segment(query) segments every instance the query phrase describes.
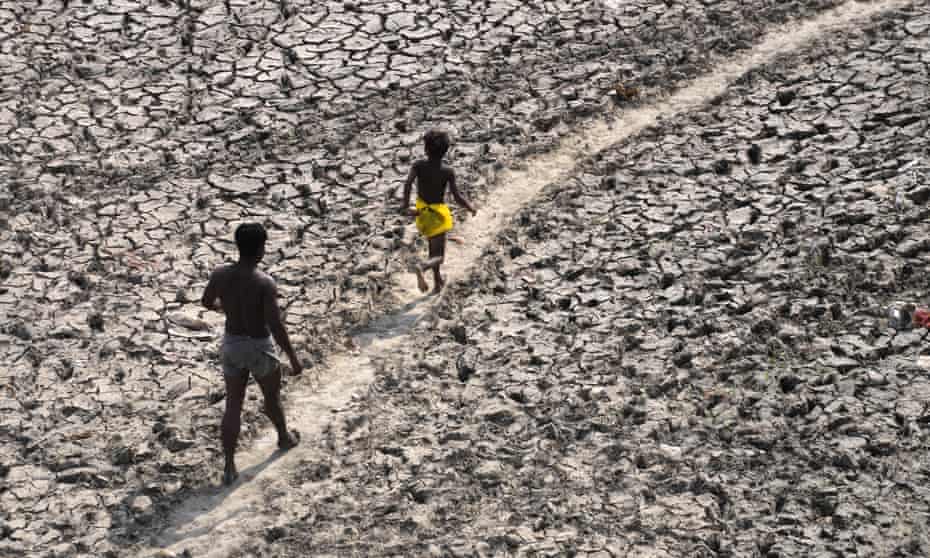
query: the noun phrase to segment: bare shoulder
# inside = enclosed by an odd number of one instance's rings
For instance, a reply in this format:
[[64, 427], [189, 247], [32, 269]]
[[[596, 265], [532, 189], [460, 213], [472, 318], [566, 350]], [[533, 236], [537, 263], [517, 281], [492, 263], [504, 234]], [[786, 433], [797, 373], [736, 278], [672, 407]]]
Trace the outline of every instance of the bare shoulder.
[[220, 265], [213, 269], [210, 275], [210, 281], [218, 281], [222, 280], [229, 275], [231, 267], [230, 265]]
[[273, 278], [268, 274], [260, 270], [256, 270], [256, 276], [259, 283], [263, 291], [274, 294], [277, 289], [276, 284]]

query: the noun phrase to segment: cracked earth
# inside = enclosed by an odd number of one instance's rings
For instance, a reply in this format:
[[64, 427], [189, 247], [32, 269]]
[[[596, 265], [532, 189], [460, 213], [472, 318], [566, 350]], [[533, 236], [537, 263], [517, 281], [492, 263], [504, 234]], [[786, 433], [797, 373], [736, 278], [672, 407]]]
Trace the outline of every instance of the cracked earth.
[[[236, 535], [220, 556], [514, 555], [669, 556], [925, 555], [928, 547], [930, 386], [924, 332], [888, 329], [884, 309], [896, 300], [925, 301], [930, 157], [928, 139], [930, 11], [924, 2], [847, 3], [840, 11], [874, 11], [742, 70], [726, 88], [681, 112], [653, 108], [734, 57], [750, 56], [767, 31], [828, 13], [837, 2], [543, 2], [75, 1], [24, 1], [0, 7], [0, 359], [0, 554], [14, 556], [149, 556], [157, 546], [207, 557], [211, 537]], [[279, 283], [293, 339], [311, 371], [284, 386], [288, 414], [311, 433], [297, 451], [270, 459], [256, 389], [245, 407], [243, 452], [253, 459], [252, 478], [231, 492], [217, 490], [218, 426], [224, 403], [215, 344], [223, 322], [196, 304], [209, 269], [232, 256], [231, 229], [244, 220], [262, 220], [272, 233], [265, 266]], [[459, 220], [463, 243], [449, 258], [456, 281], [439, 300], [413, 297], [406, 264], [421, 244], [396, 211], [398, 188], [426, 128], [448, 128], [456, 141], [450, 159], [480, 215]], [[231, 509], [239, 515], [222, 532], [208, 514]]]

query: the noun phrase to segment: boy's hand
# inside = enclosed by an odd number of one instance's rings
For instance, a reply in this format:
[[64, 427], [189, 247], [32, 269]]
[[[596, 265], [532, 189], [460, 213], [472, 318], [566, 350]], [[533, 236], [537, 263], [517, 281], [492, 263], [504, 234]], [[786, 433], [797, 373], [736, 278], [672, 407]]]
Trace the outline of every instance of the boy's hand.
[[293, 376], [298, 376], [302, 374], [303, 370], [303, 366], [299, 359], [295, 356], [290, 357], [291, 372]]
[[408, 216], [416, 218], [419, 214], [419, 210], [411, 208], [406, 209]]

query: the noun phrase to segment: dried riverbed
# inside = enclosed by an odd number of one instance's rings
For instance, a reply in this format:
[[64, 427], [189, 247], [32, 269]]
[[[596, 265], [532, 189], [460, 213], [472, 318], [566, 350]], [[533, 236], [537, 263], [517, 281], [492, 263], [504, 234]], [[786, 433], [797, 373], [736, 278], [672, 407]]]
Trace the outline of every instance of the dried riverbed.
[[[281, 513], [277, 527], [254, 533], [253, 551], [278, 556], [494, 551], [651, 550], [658, 554], [846, 551], [919, 553], [926, 516], [926, 374], [916, 366], [922, 336], [885, 330], [879, 311], [889, 300], [924, 296], [926, 185], [900, 167], [927, 152], [927, 10], [919, 6], [858, 32], [834, 35], [817, 48], [750, 74], [727, 95], [697, 114], [669, 121], [605, 152], [524, 212], [468, 282], [448, 294], [439, 341], [384, 362], [371, 393], [331, 426], [294, 474], [292, 495], [253, 513]], [[301, 349], [312, 365], [340, 349], [347, 331], [390, 309], [399, 296], [394, 282], [412, 240], [392, 211], [398, 182], [429, 125], [450, 127], [458, 140], [452, 157], [470, 194], [481, 199], [501, 168], [524, 154], [548, 150], [582, 118], [636, 105], [706, 68], [712, 56], [750, 45], [765, 26], [829, 8], [829, 2], [630, 4], [605, 11], [592, 2], [418, 4], [399, 2], [190, 2], [152, 2], [22, 2], [0, 9], [4, 41], [0, 128], [4, 133], [0, 199], [0, 356], [7, 365], [0, 400], [0, 551], [5, 555], [115, 555], [161, 525], [171, 503], [209, 482], [217, 466], [216, 430], [223, 403], [215, 365], [219, 317], [202, 314], [194, 302], [209, 268], [231, 254], [230, 229], [243, 219], [263, 219], [272, 229], [271, 272], [279, 278]]]
[[277, 524], [256, 533], [249, 552], [264, 556], [347, 555], [720, 556], [916, 556], [928, 553], [930, 379], [921, 361], [925, 331], [896, 333], [886, 327], [882, 308], [894, 299], [926, 300], [926, 178], [902, 167], [928, 156], [927, 48], [930, 43], [930, 11], [924, 6], [897, 11], [861, 29], [825, 36], [813, 47], [751, 72], [703, 110], [664, 122], [594, 157], [519, 216], [472, 276], [422, 330], [423, 341], [383, 363], [369, 396], [324, 436], [322, 447], [295, 469], [290, 488], [266, 508]]

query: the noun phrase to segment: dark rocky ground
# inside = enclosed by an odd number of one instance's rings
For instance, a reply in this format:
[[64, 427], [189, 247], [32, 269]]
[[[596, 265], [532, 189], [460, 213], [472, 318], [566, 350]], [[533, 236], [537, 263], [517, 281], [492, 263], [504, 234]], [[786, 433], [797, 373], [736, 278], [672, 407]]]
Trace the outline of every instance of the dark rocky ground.
[[[256, 551], [275, 555], [426, 552], [428, 546], [553, 551], [647, 546], [676, 553], [771, 550], [788, 555], [829, 549], [918, 552], [916, 528], [926, 523], [926, 374], [914, 365], [922, 336], [883, 329], [880, 307], [895, 298], [919, 299], [925, 290], [924, 183], [897, 176], [900, 165], [927, 151], [927, 13], [922, 7], [853, 37], [837, 38], [799, 61], [754, 73], [716, 106], [616, 147], [528, 211], [445, 312], [466, 344], [442, 338], [424, 362], [387, 362], [369, 401], [368, 417], [333, 427], [332, 445], [295, 480], [307, 507]], [[644, 98], [705, 68], [710, 56], [750, 45], [764, 26], [829, 8], [833, 2], [634, 3], [606, 11], [593, 2], [189, 2], [6, 2], [0, 9], [0, 360], [0, 555], [115, 555], [177, 495], [203, 484], [217, 464], [216, 432], [223, 399], [215, 369], [218, 316], [203, 315], [193, 302], [210, 268], [232, 252], [231, 229], [243, 219], [263, 220], [273, 231], [269, 269], [279, 279], [299, 346], [312, 365], [339, 345], [339, 337], [392, 304], [391, 279], [408, 244], [390, 201], [425, 129], [441, 124], [454, 132], [453, 160], [469, 193], [481, 199], [498, 169], [526, 153], [548, 149], [580, 118], [613, 109], [615, 84], [638, 88]], [[895, 192], [906, 187], [915, 208], [894, 209]], [[763, 161], [750, 166], [745, 152], [755, 142]], [[475, 368], [464, 386], [455, 376]]]
[[293, 476], [292, 493], [266, 511], [282, 514], [278, 527], [256, 535], [249, 556], [502, 555], [541, 556], [926, 556], [930, 501], [930, 376], [917, 362], [925, 353], [925, 331], [896, 333], [886, 326], [882, 308], [896, 299], [927, 301], [927, 176], [901, 167], [928, 154], [930, 10], [924, 5], [897, 12], [852, 34], [826, 36], [816, 47], [754, 71], [700, 112], [669, 120], [595, 157], [522, 213], [468, 283], [460, 286], [410, 357], [387, 357], [367, 401], [329, 433], [323, 448]]

